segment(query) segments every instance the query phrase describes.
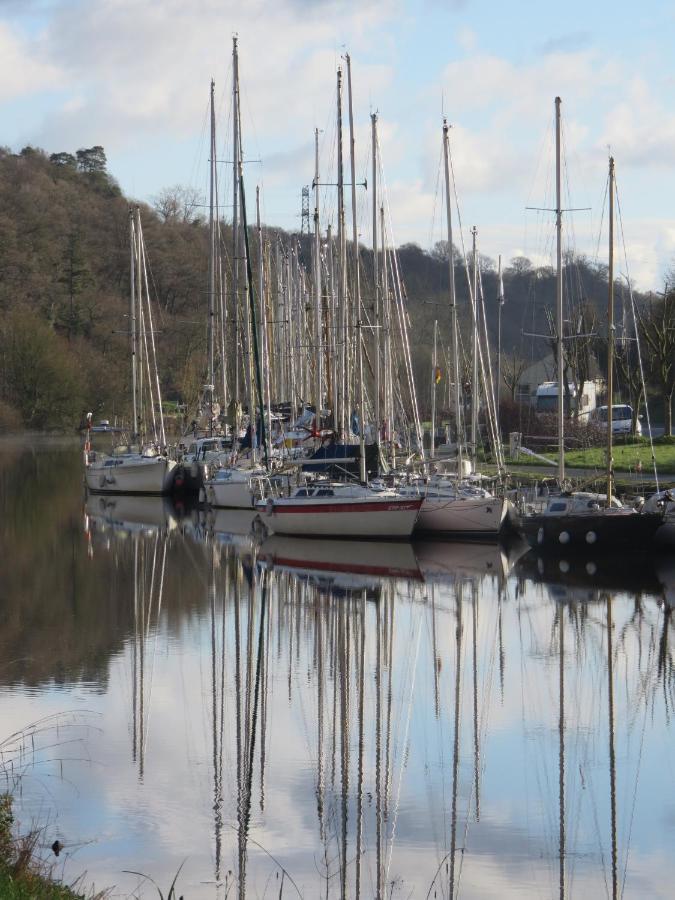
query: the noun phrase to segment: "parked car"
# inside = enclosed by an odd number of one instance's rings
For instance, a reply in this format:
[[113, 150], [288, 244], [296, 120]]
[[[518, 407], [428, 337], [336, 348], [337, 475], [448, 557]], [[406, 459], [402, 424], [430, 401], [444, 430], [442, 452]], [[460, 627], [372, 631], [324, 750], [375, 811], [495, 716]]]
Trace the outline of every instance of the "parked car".
[[[632, 407], [627, 404], [614, 404], [612, 407], [612, 433], [615, 435], [626, 435], [631, 434], [632, 427], [633, 411]], [[607, 422], [608, 410], [607, 405], [598, 407], [589, 414], [589, 422], [600, 427], [605, 427]], [[642, 430], [641, 417], [637, 417], [635, 435], [642, 436]]]

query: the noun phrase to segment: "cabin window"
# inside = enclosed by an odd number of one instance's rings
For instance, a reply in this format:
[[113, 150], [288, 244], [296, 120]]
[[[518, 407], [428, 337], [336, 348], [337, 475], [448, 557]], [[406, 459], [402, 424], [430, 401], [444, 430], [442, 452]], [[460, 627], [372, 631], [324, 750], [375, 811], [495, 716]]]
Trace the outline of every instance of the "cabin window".
[[295, 497], [305, 497], [309, 496], [308, 490], [304, 489], [299, 489], [296, 493]]
[[330, 489], [321, 489], [316, 492], [316, 496], [319, 497], [325, 497], [330, 496], [330, 497], [334, 496], [334, 491]]
[[564, 512], [567, 508], [567, 504], [564, 502], [552, 502], [549, 508], [551, 512]]

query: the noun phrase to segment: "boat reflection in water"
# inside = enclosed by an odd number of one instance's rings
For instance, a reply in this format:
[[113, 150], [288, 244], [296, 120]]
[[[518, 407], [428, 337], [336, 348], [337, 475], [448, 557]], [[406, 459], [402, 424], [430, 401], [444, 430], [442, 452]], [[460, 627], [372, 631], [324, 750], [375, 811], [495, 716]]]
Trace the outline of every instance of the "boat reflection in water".
[[169, 497], [157, 496], [123, 495], [111, 495], [89, 494], [86, 499], [85, 512], [91, 523], [100, 531], [111, 530], [119, 534], [136, 531], [170, 531], [177, 527], [179, 514]]
[[[178, 893], [194, 898], [263, 896], [273, 883], [275, 896], [376, 897], [494, 895], [515, 897], [617, 893], [654, 895], [664, 875], [675, 875], [664, 837], [648, 825], [666, 810], [648, 775], [667, 766], [675, 678], [670, 649], [670, 618], [665, 591], [673, 567], [609, 568], [601, 561], [541, 558], [521, 545], [341, 542], [272, 536], [260, 542], [252, 532], [252, 516], [225, 510], [184, 518], [157, 498], [113, 505], [87, 502], [87, 520], [95, 564], [109, 556], [126, 588], [117, 600], [132, 613], [117, 664], [125, 670], [128, 735], [124, 757], [107, 761], [106, 780], [115, 785], [131, 769], [145, 827], [116, 863], [118, 890], [138, 890], [124, 869], [147, 870], [158, 883], [170, 883], [182, 861]], [[663, 850], [663, 860], [649, 873], [654, 844]], [[87, 870], [108, 874], [92, 854]], [[119, 701], [110, 682], [110, 704]]]

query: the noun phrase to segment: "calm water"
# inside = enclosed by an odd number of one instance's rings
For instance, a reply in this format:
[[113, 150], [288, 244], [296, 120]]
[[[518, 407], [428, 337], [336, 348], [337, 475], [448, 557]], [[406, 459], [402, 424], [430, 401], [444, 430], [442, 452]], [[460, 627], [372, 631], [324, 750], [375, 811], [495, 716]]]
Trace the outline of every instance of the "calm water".
[[156, 888], [131, 871], [147, 874], [166, 892], [180, 866], [178, 888], [185, 898], [266, 897], [672, 897], [675, 890], [675, 775], [673, 633], [668, 599], [675, 604], [675, 555], [648, 566], [545, 565], [518, 550], [461, 544], [381, 545], [271, 539], [256, 549], [247, 537], [248, 523], [234, 513], [180, 516], [161, 500], [84, 500], [78, 451], [72, 447], [0, 445], [0, 723], [4, 768], [23, 826], [41, 825], [44, 856], [56, 837], [66, 846], [55, 868], [69, 882], [84, 873], [84, 885], [113, 886], [112, 897], [157, 897]]

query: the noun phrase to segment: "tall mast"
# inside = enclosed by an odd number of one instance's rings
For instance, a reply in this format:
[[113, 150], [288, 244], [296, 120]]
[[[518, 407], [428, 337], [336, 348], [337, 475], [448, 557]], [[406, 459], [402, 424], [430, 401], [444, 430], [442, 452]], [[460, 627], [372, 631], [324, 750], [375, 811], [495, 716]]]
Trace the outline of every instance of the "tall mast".
[[350, 144], [350, 161], [352, 216], [353, 264], [354, 269], [353, 278], [353, 287], [356, 305], [355, 309], [358, 375], [357, 400], [357, 412], [359, 424], [360, 470], [360, 482], [366, 482], [365, 433], [363, 367], [362, 328], [362, 310], [360, 284], [356, 197], [355, 146], [351, 68], [351, 57], [346, 53], [346, 58], [348, 82], [348, 101]]
[[614, 241], [614, 159], [610, 156], [609, 163], [609, 244], [608, 275], [608, 332], [607, 375], [607, 471], [606, 506], [610, 508], [613, 489], [613, 407], [613, 368], [614, 346]]
[[462, 444], [461, 425], [459, 351], [459, 342], [454, 272], [450, 181], [449, 156], [449, 127], [446, 119], [444, 119], [443, 128], [443, 141], [447, 221], [449, 268], [449, 294], [451, 314], [451, 335], [453, 358], [454, 397], [457, 453], [457, 476], [461, 478], [462, 470]]
[[239, 107], [238, 39], [236, 35], [233, 39], [233, 153], [232, 157], [233, 185], [233, 250], [232, 291], [235, 322], [234, 395], [236, 404], [240, 401], [239, 365], [241, 338], [242, 340], [239, 304], [239, 263], [241, 255], [240, 250], [239, 201], [240, 138], [239, 129], [240, 120]]
[[555, 97], [556, 180], [556, 232], [557, 254], [556, 277], [556, 315], [557, 319], [556, 336], [558, 399], [557, 409], [558, 415], [558, 481], [561, 488], [564, 481], [565, 475], [564, 444], [564, 398], [565, 394], [564, 375], [563, 334], [563, 299], [562, 276], [562, 215], [561, 192], [561, 120], [560, 111], [561, 101], [560, 97]]
[[214, 210], [216, 167], [216, 143], [214, 93], [215, 84], [212, 78], [210, 88], [210, 189], [209, 200], [209, 253], [208, 276], [209, 280], [208, 297], [207, 339], [208, 347], [208, 366], [207, 383], [209, 414], [209, 433], [211, 436], [213, 429], [214, 391], [215, 382], [214, 367], [214, 315], [215, 285], [216, 245], [216, 235]]
[[498, 318], [497, 361], [497, 377], [496, 400], [496, 407], [497, 429], [499, 438], [501, 441], [500, 412], [501, 380], [501, 343], [502, 309], [504, 301], [504, 296], [502, 270], [502, 259], [500, 254], [498, 260]]
[[[246, 279], [248, 299], [248, 311], [250, 318], [250, 326], [246, 329], [250, 336], [249, 347], [250, 370], [249, 389], [249, 407], [252, 453], [252, 458], [255, 463], [257, 457], [256, 450], [257, 439], [256, 434], [256, 415], [260, 414], [261, 442], [263, 447], [265, 467], [269, 468], [268, 443], [266, 435], [263, 383], [258, 338], [251, 260], [248, 235], [245, 193], [242, 170], [240, 165], [239, 178], [246, 270]], [[256, 410], [254, 403], [256, 388], [258, 399], [258, 409]]]
[[319, 209], [319, 129], [315, 128], [315, 164], [314, 187], [315, 200], [314, 221], [314, 333], [315, 355], [315, 382], [314, 391], [315, 413], [315, 432], [320, 435], [321, 425], [322, 389], [323, 374], [322, 370], [323, 356], [322, 352], [321, 305], [321, 255]]
[[337, 132], [338, 193], [338, 291], [337, 295], [338, 313], [340, 320], [340, 366], [341, 364], [339, 397], [340, 403], [340, 417], [339, 426], [340, 438], [344, 440], [347, 433], [348, 412], [347, 408], [346, 385], [348, 381], [348, 348], [347, 309], [345, 259], [346, 248], [345, 243], [344, 186], [342, 127], [342, 70], [338, 67], [337, 76]]
[[129, 214], [130, 242], [130, 332], [131, 354], [132, 398], [132, 424], [130, 438], [132, 442], [139, 436], [138, 399], [137, 361], [138, 349], [138, 341], [136, 323], [136, 259], [137, 255], [135, 225], [135, 210], [130, 207]]
[[265, 432], [268, 443], [271, 439], [271, 404], [269, 382], [269, 355], [265, 290], [264, 246], [261, 219], [260, 196], [260, 188], [256, 185], [256, 224], [258, 239], [258, 261], [259, 265], [258, 278], [258, 286], [260, 309], [260, 324], [259, 328], [261, 344], [260, 352], [262, 357], [262, 369], [263, 375], [260, 387], [262, 394], [260, 400], [260, 406], [264, 408], [266, 427]]
[[396, 465], [396, 451], [394, 421], [393, 380], [392, 351], [391, 322], [391, 307], [389, 289], [387, 248], [385, 226], [384, 207], [380, 206], [380, 232], [382, 239], [382, 292], [384, 304], [385, 350], [384, 354], [385, 382], [385, 414], [387, 419], [390, 445], [390, 462], [393, 470]]
[[471, 446], [472, 470], [476, 472], [478, 433], [478, 395], [479, 391], [478, 376], [478, 358], [479, 354], [478, 339], [478, 269], [477, 246], [477, 228], [473, 225], [472, 232], [472, 261], [473, 265], [472, 300], [472, 368], [471, 391]]
[[376, 441], [379, 446], [381, 419], [381, 411], [380, 407], [381, 395], [381, 375], [380, 298], [378, 245], [378, 209], [377, 205], [378, 199], [377, 195], [378, 181], [377, 158], [377, 126], [378, 116], [374, 112], [371, 116], [372, 136], [372, 232], [373, 254], [373, 274], [375, 305], [375, 413]]
[[434, 320], [433, 352], [431, 387], [431, 431], [430, 458], [434, 459], [435, 453], [435, 440], [436, 418], [436, 380], [437, 358], [437, 320]]

